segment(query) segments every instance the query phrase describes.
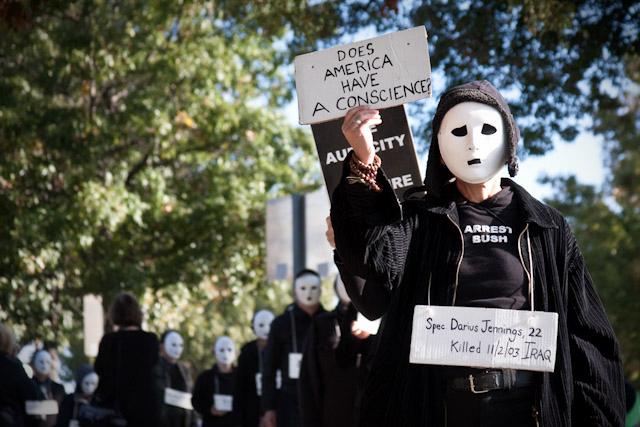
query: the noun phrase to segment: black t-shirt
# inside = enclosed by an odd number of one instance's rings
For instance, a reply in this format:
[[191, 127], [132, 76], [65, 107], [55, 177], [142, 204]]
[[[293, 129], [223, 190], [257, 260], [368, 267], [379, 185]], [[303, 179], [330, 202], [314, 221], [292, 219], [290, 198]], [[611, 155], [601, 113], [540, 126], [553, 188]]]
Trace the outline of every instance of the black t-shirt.
[[504, 187], [499, 193], [480, 203], [465, 201], [457, 203], [460, 226], [464, 239], [464, 253], [459, 273], [459, 283], [457, 292], [456, 305], [464, 306], [512, 309], [523, 309], [528, 307], [528, 280], [521, 261], [518, 249], [519, 236], [525, 225], [521, 218], [520, 212], [510, 187]]

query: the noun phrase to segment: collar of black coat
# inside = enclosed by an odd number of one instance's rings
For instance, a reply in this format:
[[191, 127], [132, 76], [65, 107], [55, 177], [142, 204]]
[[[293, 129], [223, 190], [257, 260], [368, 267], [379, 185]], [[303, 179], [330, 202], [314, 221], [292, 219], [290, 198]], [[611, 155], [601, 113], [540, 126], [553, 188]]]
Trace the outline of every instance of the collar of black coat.
[[[556, 228], [558, 227], [551, 213], [551, 208], [533, 197], [524, 188], [508, 178], [501, 178], [501, 187], [510, 186], [514, 194], [517, 202], [520, 209], [523, 214], [523, 218], [526, 223], [532, 223], [542, 228]], [[443, 215], [447, 216], [459, 224], [456, 202], [459, 197], [459, 193], [454, 183], [452, 182], [444, 187], [440, 197], [436, 197], [427, 195], [424, 200], [428, 211], [439, 215]]]
[[294, 303], [289, 304], [284, 312], [293, 311], [295, 317], [305, 318], [309, 318], [317, 316], [317, 315], [326, 311], [323, 307], [321, 303], [319, 304], [318, 309], [315, 313], [311, 316], [306, 312], [300, 308], [296, 302], [292, 302]]

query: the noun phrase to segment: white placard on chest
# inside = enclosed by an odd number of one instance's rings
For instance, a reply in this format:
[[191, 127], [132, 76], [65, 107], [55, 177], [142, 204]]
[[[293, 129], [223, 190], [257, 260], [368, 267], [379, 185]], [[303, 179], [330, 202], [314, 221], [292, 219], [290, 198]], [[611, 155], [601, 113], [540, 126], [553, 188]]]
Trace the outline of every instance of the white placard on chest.
[[288, 362], [288, 373], [290, 379], [298, 379], [300, 374], [301, 361], [303, 354], [301, 353], [289, 353]]
[[262, 373], [258, 372], [255, 375], [256, 392], [257, 396], [261, 396], [262, 394]]
[[232, 411], [233, 407], [233, 396], [229, 395], [219, 394], [214, 394], [214, 408], [219, 411], [224, 412], [228, 412]]
[[189, 410], [193, 409], [191, 402], [191, 393], [181, 391], [170, 388], [165, 388], [164, 397], [164, 403], [168, 405], [174, 406]]
[[25, 412], [29, 415], [53, 415], [58, 414], [59, 409], [58, 404], [56, 400], [31, 400], [25, 402]]
[[557, 313], [532, 311], [484, 308], [417, 305], [414, 311], [410, 358], [410, 363], [496, 368], [505, 368], [549, 372], [554, 372], [557, 340]]
[[424, 25], [374, 38], [297, 56], [294, 61], [296, 88], [298, 97], [299, 119], [301, 124], [319, 123], [343, 117], [349, 109], [359, 105], [368, 105], [374, 108], [385, 108], [402, 104], [431, 96], [431, 71], [427, 43], [427, 34]]

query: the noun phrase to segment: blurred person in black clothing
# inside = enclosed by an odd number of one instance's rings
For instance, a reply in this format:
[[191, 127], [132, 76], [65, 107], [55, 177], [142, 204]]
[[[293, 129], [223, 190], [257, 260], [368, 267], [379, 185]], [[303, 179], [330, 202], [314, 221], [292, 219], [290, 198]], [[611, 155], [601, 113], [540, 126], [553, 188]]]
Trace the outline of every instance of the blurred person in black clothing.
[[[296, 275], [294, 282], [294, 303], [289, 305], [282, 314], [275, 319], [272, 323], [267, 345], [264, 351], [263, 393], [261, 403], [264, 414], [261, 420], [261, 427], [297, 427], [301, 425], [299, 412], [298, 381], [303, 348], [313, 317], [325, 311], [320, 303], [321, 287], [321, 280], [319, 274], [312, 270], [303, 270]], [[277, 391], [277, 373], [279, 369], [282, 373], [282, 387]]]
[[236, 415], [233, 411], [233, 397], [235, 390], [235, 372], [233, 364], [236, 358], [235, 344], [232, 339], [226, 336], [221, 336], [216, 341], [214, 350], [217, 363], [210, 369], [205, 371], [198, 376], [194, 389], [192, 400], [193, 407], [202, 417], [202, 427], [233, 427], [237, 425]]
[[27, 375], [20, 361], [15, 357], [17, 348], [14, 335], [10, 328], [0, 322], [0, 371], [3, 375], [0, 375], [0, 427], [22, 427], [26, 425], [25, 402], [28, 400], [36, 400], [38, 397], [38, 392], [34, 384]]
[[303, 427], [349, 427], [357, 425], [359, 391], [363, 385], [366, 374], [366, 362], [369, 345], [369, 333], [362, 330], [357, 323], [357, 313], [339, 275], [335, 279], [334, 286], [339, 302], [333, 311], [320, 314], [314, 318], [308, 334], [303, 357], [300, 376], [300, 402], [302, 423]]
[[262, 393], [262, 375], [263, 365], [262, 361], [263, 357], [262, 352], [266, 346], [271, 324], [275, 316], [270, 310], [260, 310], [254, 314], [252, 321], [253, 330], [257, 338], [244, 345], [241, 350], [238, 360], [238, 364], [236, 378], [236, 393], [234, 399], [234, 409], [237, 413], [237, 417], [242, 427], [258, 427], [260, 415], [260, 397]]
[[99, 379], [92, 366], [87, 364], [83, 364], [77, 369], [75, 378], [76, 384], [76, 389], [74, 393], [66, 396], [62, 402], [58, 416], [56, 427], [79, 427], [78, 418], [80, 407], [90, 403], [96, 389], [98, 385]]
[[168, 330], [161, 335], [160, 358], [154, 369], [154, 375], [156, 383], [156, 390], [159, 394], [160, 406], [160, 427], [190, 427], [195, 426], [195, 419], [190, 400], [193, 387], [193, 381], [188, 368], [178, 360], [181, 356], [184, 348], [184, 340], [176, 330]]
[[136, 298], [126, 291], [118, 295], [111, 306], [109, 316], [116, 331], [104, 335], [99, 346], [99, 350], [95, 363], [95, 369], [100, 379], [96, 394], [96, 401], [99, 405], [114, 409], [126, 419], [129, 427], [157, 427], [159, 410], [152, 371], [158, 360], [159, 354], [157, 335], [141, 330], [143, 315]]
[[[47, 401], [55, 401], [58, 409], [66, 395], [64, 387], [60, 384], [54, 381], [50, 376], [52, 371], [53, 361], [51, 354], [45, 350], [39, 350], [33, 355], [32, 366], [34, 373], [32, 380], [38, 392], [38, 400]], [[52, 427], [56, 425], [58, 413], [50, 413], [46, 415], [31, 415], [32, 421], [31, 425], [41, 427]]]

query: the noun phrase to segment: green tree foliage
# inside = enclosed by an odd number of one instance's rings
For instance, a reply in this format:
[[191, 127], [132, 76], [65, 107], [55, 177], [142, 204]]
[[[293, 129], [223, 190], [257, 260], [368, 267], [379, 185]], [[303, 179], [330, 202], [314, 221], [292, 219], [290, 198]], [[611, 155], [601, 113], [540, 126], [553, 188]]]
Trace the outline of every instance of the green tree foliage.
[[579, 184], [573, 177], [551, 179], [557, 194], [550, 202], [569, 217], [595, 282], [607, 307], [621, 344], [627, 371], [634, 380], [640, 380], [640, 334], [637, 328], [640, 323], [640, 313], [637, 308], [640, 297], [640, 173], [640, 147], [637, 142], [640, 131], [640, 60], [636, 57], [627, 62], [628, 83], [618, 90], [617, 96], [622, 107], [615, 111], [602, 110], [594, 116], [595, 127], [605, 136], [606, 162], [611, 172], [604, 187], [599, 189]]
[[[81, 0], [4, 2], [0, 8], [0, 214], [0, 320], [12, 323], [23, 340], [36, 336], [79, 344], [82, 316], [81, 296], [88, 292], [102, 294], [107, 304], [116, 292], [126, 288], [144, 298], [151, 328], [159, 333], [167, 325], [181, 330], [193, 339], [193, 345], [209, 348], [214, 335], [228, 331], [237, 338], [246, 337], [254, 306], [279, 308], [288, 298], [289, 286], [267, 287], [264, 266], [264, 209], [267, 198], [281, 193], [304, 190], [316, 184], [312, 176], [316, 164], [309, 135], [287, 124], [279, 108], [292, 96], [283, 67], [290, 56], [283, 39], [293, 29], [300, 44], [310, 35], [324, 32], [325, 21], [314, 19], [326, 6], [303, 9], [285, 1], [268, 2], [260, 7], [233, 1], [200, 2], [180, 1], [125, 2]], [[182, 310], [173, 319], [164, 307]]]

